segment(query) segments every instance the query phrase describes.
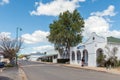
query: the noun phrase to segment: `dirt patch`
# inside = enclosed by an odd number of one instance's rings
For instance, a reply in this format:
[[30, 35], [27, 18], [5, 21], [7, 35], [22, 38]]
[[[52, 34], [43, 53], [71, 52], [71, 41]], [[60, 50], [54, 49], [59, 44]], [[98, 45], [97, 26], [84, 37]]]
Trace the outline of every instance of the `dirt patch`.
[[116, 69], [118, 70], [119, 71], [120, 71], [120, 67]]

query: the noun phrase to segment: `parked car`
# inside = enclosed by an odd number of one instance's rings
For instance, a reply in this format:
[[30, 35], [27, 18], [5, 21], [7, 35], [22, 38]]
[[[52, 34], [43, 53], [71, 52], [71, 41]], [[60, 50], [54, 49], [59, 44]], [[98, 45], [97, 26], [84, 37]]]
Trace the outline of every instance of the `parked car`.
[[3, 68], [4, 67], [4, 63], [2, 62], [0, 62], [0, 68]]

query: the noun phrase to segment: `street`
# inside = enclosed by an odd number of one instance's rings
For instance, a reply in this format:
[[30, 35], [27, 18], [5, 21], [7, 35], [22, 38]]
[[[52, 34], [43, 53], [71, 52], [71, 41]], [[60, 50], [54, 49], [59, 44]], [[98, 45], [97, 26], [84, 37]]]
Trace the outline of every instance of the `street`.
[[80, 69], [72, 68], [63, 66], [59, 64], [46, 64], [38, 62], [22, 61], [20, 61], [21, 64], [27, 76], [28, 80], [118, 80], [120, 79], [120, 75], [118, 75], [107, 73], [99, 72], [90, 70]]

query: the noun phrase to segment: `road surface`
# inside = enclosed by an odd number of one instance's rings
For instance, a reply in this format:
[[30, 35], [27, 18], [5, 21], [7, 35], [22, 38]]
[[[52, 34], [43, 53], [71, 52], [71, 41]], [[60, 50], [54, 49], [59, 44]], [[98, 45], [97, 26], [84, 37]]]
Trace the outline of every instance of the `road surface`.
[[80, 69], [72, 68], [63, 66], [59, 64], [45, 64], [38, 62], [22, 61], [20, 61], [25, 72], [27, 76], [28, 80], [120, 80], [120, 75], [118, 75], [107, 73], [99, 72], [90, 70]]

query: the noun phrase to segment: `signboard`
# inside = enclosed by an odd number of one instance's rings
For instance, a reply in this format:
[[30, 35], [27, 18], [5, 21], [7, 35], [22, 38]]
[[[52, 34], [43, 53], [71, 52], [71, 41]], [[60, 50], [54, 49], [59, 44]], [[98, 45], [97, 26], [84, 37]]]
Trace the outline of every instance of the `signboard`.
[[78, 49], [84, 49], [85, 47], [85, 45], [81, 45], [76, 48]]

